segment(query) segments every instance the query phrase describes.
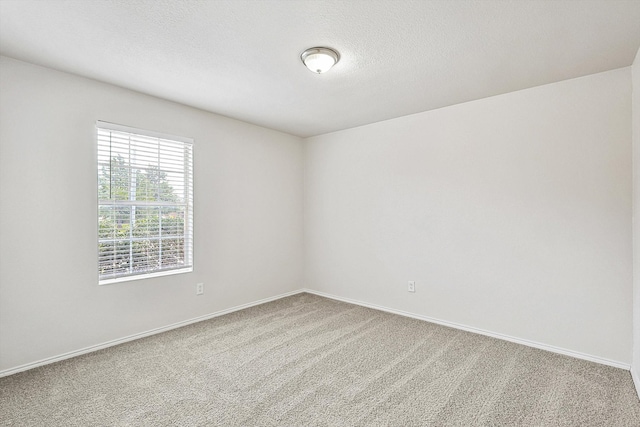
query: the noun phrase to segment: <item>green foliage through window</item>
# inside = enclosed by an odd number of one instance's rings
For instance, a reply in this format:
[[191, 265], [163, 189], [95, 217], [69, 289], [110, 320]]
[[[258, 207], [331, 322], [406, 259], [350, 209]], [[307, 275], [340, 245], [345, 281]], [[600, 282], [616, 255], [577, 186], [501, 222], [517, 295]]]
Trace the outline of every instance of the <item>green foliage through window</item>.
[[98, 216], [99, 276], [103, 280], [167, 270], [191, 267], [192, 211], [191, 144], [98, 128], [98, 186], [99, 208]]

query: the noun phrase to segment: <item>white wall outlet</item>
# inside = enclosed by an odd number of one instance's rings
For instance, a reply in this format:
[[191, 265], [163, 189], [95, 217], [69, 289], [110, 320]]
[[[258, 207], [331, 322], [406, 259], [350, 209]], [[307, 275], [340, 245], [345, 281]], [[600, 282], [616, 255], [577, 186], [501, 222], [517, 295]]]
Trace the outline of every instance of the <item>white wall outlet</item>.
[[408, 284], [408, 291], [411, 292], [415, 292], [415, 281], [409, 281]]
[[202, 283], [197, 283], [196, 286], [196, 295], [202, 295], [204, 292], [204, 284]]

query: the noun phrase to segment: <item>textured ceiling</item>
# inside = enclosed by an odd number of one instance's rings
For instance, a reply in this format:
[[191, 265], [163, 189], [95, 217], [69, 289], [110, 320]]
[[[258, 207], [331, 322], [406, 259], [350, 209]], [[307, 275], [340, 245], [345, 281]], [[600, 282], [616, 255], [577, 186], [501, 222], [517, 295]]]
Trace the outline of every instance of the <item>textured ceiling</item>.
[[[333, 1], [242, 1], [144, 0], [60, 1], [0, 0], [0, 54], [100, 80], [299, 136], [311, 136], [535, 86], [630, 65], [640, 45], [640, 0], [472, 1], [347, 0]], [[304, 49], [322, 44], [338, 50], [342, 59], [328, 74], [316, 75], [304, 68], [298, 56]]]

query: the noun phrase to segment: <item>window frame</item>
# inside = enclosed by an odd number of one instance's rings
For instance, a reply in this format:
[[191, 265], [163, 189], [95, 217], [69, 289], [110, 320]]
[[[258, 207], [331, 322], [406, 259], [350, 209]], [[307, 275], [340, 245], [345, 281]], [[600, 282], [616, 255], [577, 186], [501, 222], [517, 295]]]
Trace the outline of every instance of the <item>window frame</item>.
[[[193, 152], [194, 140], [189, 138], [97, 120], [95, 125], [96, 171], [96, 191], [97, 209], [96, 216], [98, 228], [96, 232], [97, 242], [97, 265], [98, 285], [104, 285], [192, 272], [194, 264], [194, 223], [193, 219], [194, 203], [194, 157]], [[184, 240], [183, 247], [184, 254], [183, 258], [185, 265], [181, 267], [177, 267], [139, 272], [131, 272], [119, 275], [115, 273], [103, 278], [100, 273], [100, 259], [101, 255], [100, 248], [101, 241], [100, 230], [100, 212], [102, 206], [118, 206], [122, 207], [145, 206], [157, 206], [160, 210], [163, 206], [184, 207], [184, 227], [182, 236]], [[100, 163], [100, 130], [111, 132], [117, 132], [149, 138], [184, 144], [186, 156], [185, 163], [182, 173], [184, 177], [184, 203], [163, 202], [159, 200], [131, 200], [131, 198], [123, 200], [112, 199], [111, 203], [104, 203], [107, 199], [100, 199], [100, 176], [104, 163]], [[148, 237], [152, 239], [163, 240], [161, 227], [156, 235]], [[129, 239], [120, 239], [131, 244], [138, 239], [130, 235]], [[159, 151], [162, 143], [158, 141]], [[111, 154], [109, 162], [111, 164]], [[106, 239], [115, 241], [116, 239]]]

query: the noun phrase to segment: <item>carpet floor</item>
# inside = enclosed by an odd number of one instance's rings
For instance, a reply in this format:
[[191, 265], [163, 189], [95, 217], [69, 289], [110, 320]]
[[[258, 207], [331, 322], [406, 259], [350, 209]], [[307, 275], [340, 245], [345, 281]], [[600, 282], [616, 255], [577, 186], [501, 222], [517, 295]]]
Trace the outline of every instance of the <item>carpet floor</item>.
[[304, 293], [21, 373], [0, 379], [0, 426], [518, 426], [640, 426], [640, 405], [628, 371], [580, 360], [500, 340], [315, 296]]

